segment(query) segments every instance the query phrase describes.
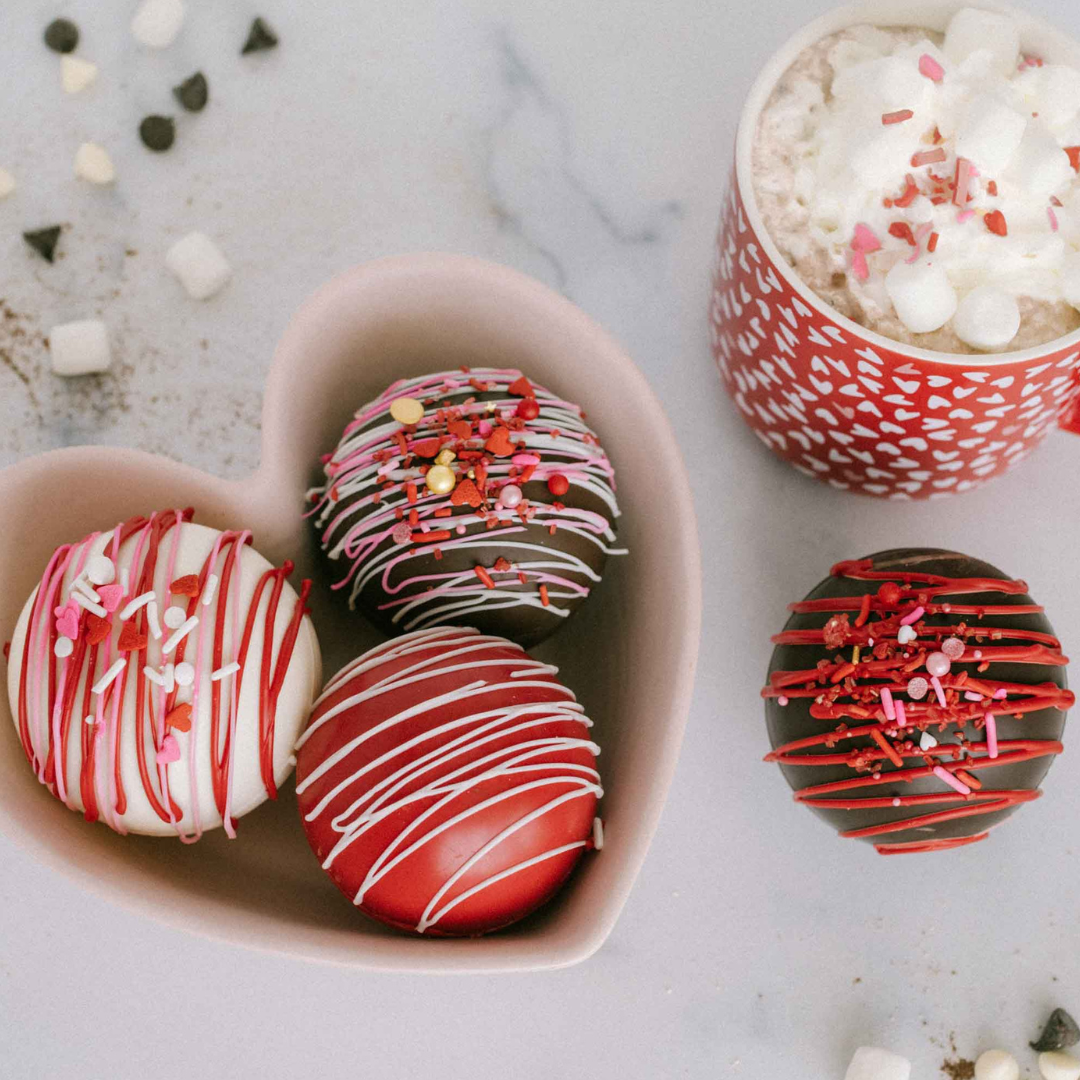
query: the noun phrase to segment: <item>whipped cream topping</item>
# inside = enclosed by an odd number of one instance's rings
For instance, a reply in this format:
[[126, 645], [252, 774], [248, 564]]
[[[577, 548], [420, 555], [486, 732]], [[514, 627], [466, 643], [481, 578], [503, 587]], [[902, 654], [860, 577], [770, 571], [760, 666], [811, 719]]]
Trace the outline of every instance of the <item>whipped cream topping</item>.
[[[910, 334], [927, 334], [945, 327], [972, 349], [991, 351], [1009, 347], [1020, 328], [1022, 307], [1080, 303], [1080, 70], [1022, 52], [1016, 23], [1006, 16], [966, 7], [955, 15], [944, 36], [927, 31], [857, 26], [837, 37], [826, 54], [828, 68], [798, 79], [771, 101], [762, 119], [762, 133], [792, 161], [782, 240], [773, 236], [795, 262], [825, 253], [834, 282], [841, 275], [867, 321], [897, 319]], [[769, 193], [768, 163], [755, 162], [759, 187]], [[773, 197], [781, 186], [773, 177]]]

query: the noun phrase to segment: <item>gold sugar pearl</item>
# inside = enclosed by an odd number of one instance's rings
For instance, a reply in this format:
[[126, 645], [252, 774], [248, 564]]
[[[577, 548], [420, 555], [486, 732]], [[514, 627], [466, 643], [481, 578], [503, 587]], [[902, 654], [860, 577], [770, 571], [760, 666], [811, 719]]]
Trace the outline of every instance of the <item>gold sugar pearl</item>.
[[402, 397], [392, 400], [390, 407], [390, 415], [397, 422], [404, 425], [416, 425], [424, 418], [424, 407], [420, 401], [410, 397]]
[[443, 449], [438, 454], [435, 459], [436, 464], [443, 466], [448, 466], [456, 459], [456, 455], [451, 449]]
[[431, 492], [437, 495], [445, 495], [451, 493], [456, 485], [456, 477], [452, 470], [443, 464], [436, 464], [429, 468], [425, 477], [426, 486]]

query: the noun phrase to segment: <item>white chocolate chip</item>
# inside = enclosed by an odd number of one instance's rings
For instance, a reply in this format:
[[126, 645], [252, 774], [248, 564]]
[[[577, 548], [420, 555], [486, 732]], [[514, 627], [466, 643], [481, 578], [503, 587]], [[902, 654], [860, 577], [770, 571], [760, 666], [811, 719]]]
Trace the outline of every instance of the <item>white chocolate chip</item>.
[[956, 154], [972, 161], [985, 177], [999, 176], [1008, 166], [1021, 144], [1027, 124], [1027, 118], [992, 94], [980, 94], [970, 101], [963, 113], [956, 137]]
[[165, 48], [173, 42], [181, 29], [185, 14], [183, 0], [144, 0], [137, 10], [132, 20], [131, 29], [132, 34], [139, 43], [150, 48], [161, 49]]
[[111, 356], [105, 324], [99, 320], [80, 320], [52, 327], [49, 333], [49, 347], [53, 373], [67, 377], [103, 372], [110, 368]]
[[73, 55], [66, 54], [61, 56], [60, 63], [62, 88], [69, 94], [77, 94], [93, 83], [98, 74], [98, 67], [94, 63]]
[[13, 192], [16, 188], [16, 181], [13, 175], [6, 169], [0, 167], [0, 199], [5, 198]]
[[845, 1073], [845, 1080], [910, 1080], [911, 1072], [911, 1064], [909, 1060], [884, 1049], [869, 1047], [858, 1047]]
[[170, 247], [165, 258], [167, 266], [177, 277], [190, 297], [201, 300], [211, 297], [223, 288], [231, 276], [231, 267], [218, 247], [204, 234], [198, 231], [189, 233]]
[[100, 146], [94, 143], [86, 142], [81, 145], [76, 154], [74, 168], [76, 177], [83, 179], [95, 184], [104, 185], [114, 181], [116, 173], [112, 162], [107, 152]]
[[984, 351], [992, 351], [1004, 348], [1014, 339], [1020, 328], [1021, 315], [1016, 298], [1010, 293], [993, 286], [980, 286], [968, 293], [959, 303], [951, 325], [960, 340], [974, 348]]
[[921, 260], [915, 264], [898, 261], [885, 277], [885, 288], [900, 320], [911, 333], [928, 333], [939, 329], [952, 318], [957, 306], [956, 294], [945, 272], [934, 264]]
[[1061, 1051], [1048, 1051], [1040, 1054], [1038, 1060], [1039, 1069], [1044, 1080], [1080, 1080], [1080, 1060], [1068, 1053]]
[[988, 52], [993, 68], [1008, 77], [1015, 71], [1019, 56], [1020, 42], [1018, 26], [1011, 17], [969, 7], [960, 9], [953, 17], [947, 28], [943, 49], [947, 57], [955, 63], [961, 63], [977, 52]]
[[975, 1064], [975, 1080], [1019, 1080], [1020, 1072], [1019, 1065], [1015, 1058], [1007, 1051], [1000, 1049], [990, 1049], [980, 1055]]

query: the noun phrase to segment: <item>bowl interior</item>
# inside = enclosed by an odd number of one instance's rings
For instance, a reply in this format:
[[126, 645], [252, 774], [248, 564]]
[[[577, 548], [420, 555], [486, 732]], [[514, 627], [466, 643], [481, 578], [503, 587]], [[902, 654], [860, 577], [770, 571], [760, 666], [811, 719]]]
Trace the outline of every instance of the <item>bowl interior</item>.
[[533, 280], [492, 264], [449, 256], [411, 256], [368, 265], [329, 283], [300, 310], [280, 344], [267, 386], [263, 418], [263, 461], [254, 477], [234, 485], [149, 455], [101, 448], [58, 451], [0, 472], [0, 500], [9, 521], [34, 525], [0, 530], [0, 569], [8, 585], [0, 597], [0, 640], [8, 640], [22, 605], [55, 545], [152, 507], [192, 505], [203, 523], [249, 527], [269, 559], [295, 558], [300, 573], [316, 577], [313, 607], [327, 677], [381, 636], [330, 592], [303, 513], [305, 491], [354, 410], [399, 377], [461, 365], [522, 367], [533, 379], [583, 404], [617, 469], [621, 538], [632, 554], [611, 560], [605, 580], [574, 618], [534, 652], [557, 665], [595, 722], [604, 787], [605, 850], [584, 860], [568, 887], [544, 911], [503, 933], [468, 941], [420, 940], [392, 933], [361, 917], [321, 872], [303, 837], [289, 783], [279, 799], [242, 819], [235, 843], [218, 830], [190, 848], [170, 840], [117, 836], [103, 826], [86, 824], [39, 787], [20, 750], [5, 695], [0, 695], [0, 827], [58, 867], [110, 898], [186, 929], [292, 955], [369, 968], [486, 971], [558, 966], [585, 958], [601, 944], [615, 922], [647, 850], [673, 773], [691, 693], [700, 621], [700, 557], [688, 481], [669, 423], [643, 378], [610, 337], [568, 302]]

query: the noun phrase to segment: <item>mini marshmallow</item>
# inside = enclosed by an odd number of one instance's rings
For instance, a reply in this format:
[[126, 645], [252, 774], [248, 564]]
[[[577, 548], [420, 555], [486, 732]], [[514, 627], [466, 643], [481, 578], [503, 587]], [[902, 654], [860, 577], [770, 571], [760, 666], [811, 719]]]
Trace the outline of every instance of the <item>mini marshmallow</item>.
[[98, 68], [94, 63], [70, 54], [64, 54], [60, 58], [61, 81], [63, 89], [70, 94], [77, 94], [87, 87], [97, 78]]
[[52, 327], [49, 333], [49, 346], [53, 373], [67, 377], [103, 372], [109, 369], [111, 357], [105, 324], [99, 320], [80, 320]]
[[952, 18], [947, 28], [943, 49], [947, 57], [955, 63], [960, 63], [976, 52], [985, 51], [991, 54], [993, 67], [1007, 77], [1015, 71], [1019, 57], [1020, 45], [1019, 30], [1014, 20], [1008, 16], [970, 7], [959, 10]]
[[910, 1080], [911, 1072], [911, 1064], [909, 1060], [884, 1049], [869, 1047], [858, 1047], [845, 1073], [845, 1080]]
[[165, 48], [173, 42], [178, 34], [184, 21], [185, 11], [182, 0], [145, 0], [136, 11], [131, 23], [131, 33], [139, 43], [150, 48], [159, 49]]
[[14, 176], [6, 169], [0, 167], [0, 200], [11, 194], [16, 188], [16, 182]]
[[166, 254], [166, 264], [177, 277], [190, 297], [194, 299], [207, 299], [224, 287], [231, 275], [231, 267], [218, 247], [205, 234], [196, 231], [188, 234], [172, 245]]
[[1009, 165], [1021, 143], [1027, 123], [1026, 117], [1010, 107], [993, 94], [981, 94], [971, 100], [962, 114], [956, 138], [956, 154], [973, 162], [985, 177], [992, 178], [998, 175]]
[[1044, 1080], [1080, 1080], [1080, 1060], [1070, 1054], [1063, 1051], [1048, 1051], [1040, 1054], [1038, 1060], [1039, 1070]]
[[1011, 1054], [1001, 1049], [994, 1049], [983, 1052], [975, 1063], [975, 1080], [1019, 1080], [1020, 1073], [1019, 1064]]
[[1071, 123], [1080, 111], [1080, 71], [1067, 65], [1046, 63], [1041, 67], [1030, 68], [1018, 78], [1017, 84], [1031, 110], [1039, 114], [1039, 119], [1052, 129], [1062, 128]]
[[79, 147], [75, 159], [74, 168], [76, 177], [101, 185], [110, 184], [115, 178], [115, 169], [107, 152], [97, 144], [86, 142]]
[[1023, 137], [1007, 174], [1010, 181], [1039, 198], [1048, 198], [1067, 184], [1075, 177], [1068, 155], [1046, 128], [1037, 122], [1033, 121], [1028, 123]]
[[992, 351], [1004, 348], [1014, 339], [1020, 328], [1021, 315], [1016, 298], [1010, 293], [993, 286], [980, 286], [968, 293], [959, 303], [952, 321], [952, 327], [961, 341], [978, 350]]
[[957, 296], [945, 272], [934, 264], [923, 261], [910, 264], [900, 260], [885, 277], [885, 289], [901, 322], [911, 333], [928, 333], [939, 329], [952, 318], [957, 309]]

